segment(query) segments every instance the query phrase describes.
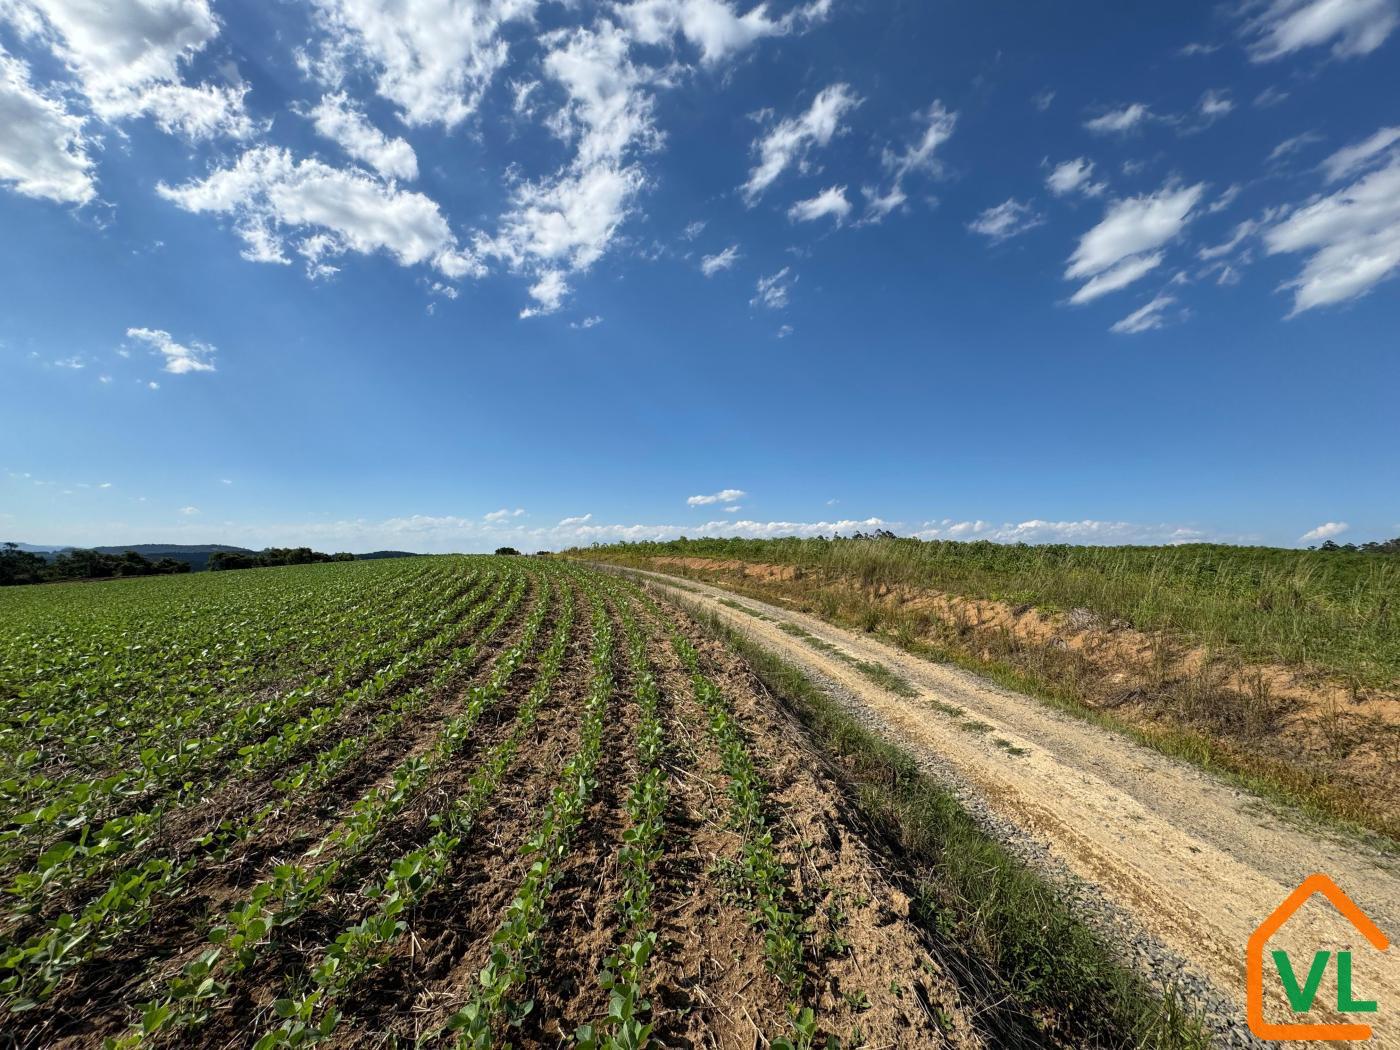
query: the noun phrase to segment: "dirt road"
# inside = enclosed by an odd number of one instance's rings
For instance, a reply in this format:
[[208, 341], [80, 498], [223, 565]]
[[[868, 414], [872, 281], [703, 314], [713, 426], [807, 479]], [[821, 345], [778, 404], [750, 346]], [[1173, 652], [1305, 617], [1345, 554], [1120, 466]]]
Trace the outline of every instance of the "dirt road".
[[[866, 635], [841, 630], [816, 618], [746, 598], [737, 599], [748, 611], [721, 603], [728, 593], [687, 579], [677, 591], [666, 576], [645, 573], [678, 600], [703, 607], [810, 674], [862, 718], [899, 742], [932, 772], [953, 784], [1000, 837], [1066, 884], [1092, 921], [1122, 946], [1125, 958], [1161, 979], [1182, 962], [1190, 986], [1210, 1001], [1222, 1045], [1250, 1045], [1244, 1021], [1245, 943], [1252, 932], [1310, 873], [1325, 872], [1393, 939], [1400, 937], [1400, 858], [1304, 824], [1252, 796], [1192, 767], [955, 668], [924, 661]], [[1377, 1013], [1339, 1016], [1318, 1011], [1296, 1020], [1368, 1022], [1376, 1029], [1370, 1047], [1400, 1047], [1400, 946], [1378, 953], [1320, 897], [1313, 897], [1270, 942], [1264, 957], [1265, 989], [1282, 988], [1269, 951], [1289, 950], [1301, 985], [1316, 950], [1352, 950], [1355, 968], [1354, 995], [1380, 1004]], [[902, 697], [880, 687], [840, 656], [780, 628], [785, 621], [859, 661], [879, 661], [918, 689], [916, 697]], [[1293, 1021], [1280, 989], [1266, 1008], [1271, 1022]], [[1329, 967], [1316, 1002], [1336, 1003], [1335, 970]]]

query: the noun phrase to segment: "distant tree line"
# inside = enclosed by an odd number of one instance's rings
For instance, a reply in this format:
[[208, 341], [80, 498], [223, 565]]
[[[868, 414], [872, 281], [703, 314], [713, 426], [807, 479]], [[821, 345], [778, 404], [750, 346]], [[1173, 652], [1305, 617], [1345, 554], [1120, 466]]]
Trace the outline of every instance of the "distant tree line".
[[1364, 553], [1400, 554], [1400, 536], [1384, 541], [1370, 541], [1359, 544], [1352, 543], [1340, 544], [1328, 539], [1318, 546], [1310, 546], [1308, 550], [1338, 551]]
[[208, 560], [208, 570], [213, 571], [330, 562], [353, 561], [355, 555], [345, 552], [330, 554], [315, 551], [307, 547], [290, 548], [269, 548], [256, 553], [217, 551], [211, 554]]
[[14, 543], [5, 543], [0, 549], [0, 585], [26, 584], [68, 580], [96, 579], [174, 574], [191, 572], [189, 563], [169, 558], [153, 561], [132, 550], [119, 555], [84, 549], [62, 551], [50, 561], [37, 554], [23, 551]]

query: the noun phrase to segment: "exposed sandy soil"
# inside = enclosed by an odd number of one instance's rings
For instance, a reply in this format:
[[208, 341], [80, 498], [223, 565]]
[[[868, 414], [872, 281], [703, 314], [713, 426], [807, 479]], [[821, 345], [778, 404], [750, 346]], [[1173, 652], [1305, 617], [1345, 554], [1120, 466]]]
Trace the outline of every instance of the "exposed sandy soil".
[[[1066, 871], [1137, 928], [1169, 947], [1243, 1013], [1245, 945], [1250, 933], [1312, 872], [1328, 873], [1389, 935], [1400, 931], [1400, 860], [1363, 844], [1309, 826], [1195, 769], [954, 668], [927, 662], [864, 635], [842, 630], [811, 616], [746, 599], [743, 604], [772, 618], [764, 621], [721, 603], [725, 591], [689, 580], [676, 598], [698, 604], [797, 666], [838, 687], [840, 696], [885, 730], [932, 771], [952, 779], [979, 798], [1015, 836], [1045, 848], [1047, 869]], [[1268, 948], [1285, 948], [1305, 964], [1319, 948], [1354, 949], [1357, 987], [1367, 998], [1400, 1005], [1400, 965], [1394, 952], [1375, 953], [1332, 910], [1315, 899], [1275, 936]], [[845, 662], [778, 628], [784, 620], [858, 659], [883, 663], [914, 686], [918, 695], [905, 699], [875, 685]], [[1366, 1019], [1376, 1027], [1376, 1046], [1400, 1046], [1400, 1011], [1385, 1008]], [[1271, 1019], [1289, 1020], [1280, 994], [1268, 1005]], [[1278, 988], [1277, 976], [1267, 969], [1266, 988]], [[1319, 999], [1330, 995], [1330, 976]]]
[[[855, 581], [827, 580], [821, 587], [856, 602], [872, 602], [915, 628], [935, 645], [952, 634], [958, 645], [984, 660], [1004, 659], [1071, 677], [1076, 694], [1088, 705], [1113, 712], [1116, 718], [1148, 730], [1181, 727], [1203, 732], [1224, 749], [1262, 759], [1304, 776], [1321, 778], [1320, 791], [1329, 782], [1364, 795], [1400, 800], [1400, 692], [1354, 688], [1316, 671], [1213, 654], [1117, 621], [1105, 622], [1086, 609], [1054, 614], [1029, 606], [903, 587], [862, 588]], [[776, 603], [811, 592], [812, 580], [796, 586], [793, 566], [691, 557], [652, 558], [656, 566], [685, 570], [722, 585], [731, 580], [760, 587]], [[1400, 835], [1399, 814], [1387, 826]]]

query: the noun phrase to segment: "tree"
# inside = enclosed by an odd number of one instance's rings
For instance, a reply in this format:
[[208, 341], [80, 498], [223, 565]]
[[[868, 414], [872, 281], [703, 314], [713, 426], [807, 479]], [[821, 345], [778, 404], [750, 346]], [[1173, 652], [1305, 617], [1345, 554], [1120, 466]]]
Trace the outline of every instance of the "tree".
[[517, 556], [521, 554], [516, 548], [506, 546], [496, 548], [495, 554], [503, 556]]

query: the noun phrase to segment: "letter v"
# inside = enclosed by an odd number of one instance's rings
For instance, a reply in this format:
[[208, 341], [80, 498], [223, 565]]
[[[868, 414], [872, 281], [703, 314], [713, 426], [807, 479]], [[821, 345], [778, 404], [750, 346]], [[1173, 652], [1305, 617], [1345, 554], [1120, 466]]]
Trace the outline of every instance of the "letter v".
[[1310, 1009], [1314, 1001], [1331, 954], [1329, 951], [1319, 951], [1314, 955], [1307, 978], [1305, 986], [1300, 989], [1288, 954], [1283, 951], [1273, 951], [1272, 955], [1281, 978], [1292, 1010], [1296, 1013], [1303, 1013]]

